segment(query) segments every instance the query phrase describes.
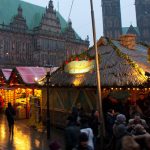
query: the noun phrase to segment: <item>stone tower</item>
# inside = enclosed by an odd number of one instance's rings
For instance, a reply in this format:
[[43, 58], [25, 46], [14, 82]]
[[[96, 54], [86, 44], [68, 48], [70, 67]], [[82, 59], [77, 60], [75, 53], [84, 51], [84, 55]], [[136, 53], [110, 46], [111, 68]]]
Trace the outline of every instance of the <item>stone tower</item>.
[[107, 37], [115, 39], [118, 39], [122, 33], [121, 16], [120, 4], [120, 0], [102, 0], [102, 5], [103, 21], [103, 28], [104, 36]]
[[135, 0], [136, 13], [137, 23], [138, 28], [140, 33], [141, 41], [146, 42], [150, 42], [150, 0]]

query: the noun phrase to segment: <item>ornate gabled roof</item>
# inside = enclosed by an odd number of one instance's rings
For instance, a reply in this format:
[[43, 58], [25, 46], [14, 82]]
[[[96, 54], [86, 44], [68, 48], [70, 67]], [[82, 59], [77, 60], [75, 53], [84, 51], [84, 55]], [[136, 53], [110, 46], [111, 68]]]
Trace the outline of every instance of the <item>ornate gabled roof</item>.
[[[20, 0], [1, 0], [0, 11], [0, 22], [2, 25], [3, 21], [6, 25], [9, 25], [10, 21], [11, 21], [12, 17], [18, 14], [17, 9], [18, 11], [18, 7], [19, 5], [21, 6], [23, 11], [23, 15], [27, 22], [27, 24], [29, 28], [29, 29], [33, 29], [35, 27], [39, 26], [41, 19], [43, 14], [45, 13], [46, 9], [43, 7], [28, 3], [29, 2], [25, 2]], [[62, 29], [66, 27], [67, 23], [66, 22], [58, 12], [57, 14], [61, 22]], [[10, 6], [12, 7], [9, 7]]]
[[[0, 3], [0, 24], [2, 24], [9, 25], [12, 20], [12, 18], [18, 14], [18, 6], [21, 6], [23, 12], [23, 16], [25, 19], [29, 30], [33, 30], [33, 28], [38, 27], [40, 25], [43, 14], [46, 12], [46, 8], [29, 3], [21, 0], [1, 0]], [[62, 33], [66, 29], [68, 25], [66, 21], [64, 19], [60, 14], [59, 12], [56, 12], [56, 14], [60, 21], [61, 29]], [[49, 2], [49, 7], [51, 8], [52, 3], [51, 3], [52, 1]], [[76, 33], [76, 38], [78, 39], [80, 38]]]
[[19, 30], [21, 29], [24, 30], [28, 29], [25, 18], [23, 16], [22, 12], [22, 8], [19, 4], [18, 11], [17, 15], [16, 15], [12, 18], [12, 22], [10, 24], [11, 27]]
[[[150, 72], [150, 63], [148, 63], [147, 58], [147, 53], [148, 47], [146, 47], [138, 43], [135, 50], [131, 50], [121, 46], [120, 42], [118, 41], [102, 38], [103, 42], [99, 42], [98, 49], [99, 53], [101, 56], [100, 72], [101, 74], [101, 83], [103, 87], [107, 86], [112, 87], [130, 87], [130, 86], [134, 87], [139, 86], [147, 82], [147, 78], [145, 75], [145, 71]], [[78, 86], [85, 87], [95, 87], [96, 85], [96, 71], [94, 70], [85, 74], [78, 74], [74, 75], [66, 73], [62, 67], [52, 74], [51, 79], [51, 83], [55, 85], [56, 86], [72, 86], [76, 84], [77, 82]], [[95, 52], [93, 48], [88, 51], [88, 52], [91, 56], [95, 55]]]
[[75, 39], [76, 37], [75, 31], [74, 31], [72, 27], [72, 23], [70, 19], [68, 22], [68, 26], [66, 27], [64, 32], [64, 36], [69, 39]]

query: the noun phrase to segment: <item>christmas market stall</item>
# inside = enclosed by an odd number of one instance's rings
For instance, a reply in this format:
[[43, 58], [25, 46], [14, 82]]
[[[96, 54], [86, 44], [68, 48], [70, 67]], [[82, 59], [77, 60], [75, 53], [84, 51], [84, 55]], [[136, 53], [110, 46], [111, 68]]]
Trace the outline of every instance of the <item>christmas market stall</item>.
[[3, 111], [5, 109], [7, 101], [6, 99], [6, 95], [9, 95], [8, 92], [9, 91], [7, 87], [7, 83], [11, 74], [12, 70], [13, 69], [0, 69], [0, 111]]
[[8, 81], [12, 71], [12, 69], [0, 69], [0, 85], [1, 87], [7, 84], [7, 80]]
[[[100, 61], [101, 87], [102, 85], [102, 98], [104, 98], [109, 94], [111, 94], [119, 100], [124, 101], [129, 98], [133, 101], [136, 101], [138, 98], [138, 93], [143, 92], [146, 97], [150, 90], [149, 77], [146, 75], [150, 73], [149, 51], [149, 47], [147, 45], [140, 43], [136, 43], [134, 35], [122, 36], [120, 41], [108, 39], [109, 38], [101, 38], [98, 42], [98, 49]], [[63, 66], [51, 75], [50, 80], [50, 97], [49, 99], [50, 103], [51, 117], [52, 123], [61, 126], [65, 125], [65, 120], [68, 114], [72, 110], [73, 106], [82, 106], [85, 111], [89, 112], [93, 109], [97, 109], [97, 91], [96, 71], [94, 67], [94, 62], [95, 52], [93, 46], [85, 53], [78, 55], [73, 56], [66, 61]], [[46, 105], [44, 100], [46, 99], [46, 89], [43, 89], [42, 95], [43, 103], [42, 105]], [[43, 78], [42, 80], [39, 80], [39, 84], [43, 85], [47, 78]]]
[[9, 93], [9, 97], [6, 96], [6, 98], [7, 102], [11, 102], [15, 108], [17, 113], [17, 118], [20, 119], [29, 118], [31, 111], [31, 106], [36, 106], [38, 111], [40, 112], [42, 106], [41, 105], [42, 90], [36, 86], [36, 81], [39, 77], [40, 78], [46, 74], [45, 68], [41, 67], [17, 67], [15, 68], [14, 68], [9, 79], [9, 89], [10, 87]]

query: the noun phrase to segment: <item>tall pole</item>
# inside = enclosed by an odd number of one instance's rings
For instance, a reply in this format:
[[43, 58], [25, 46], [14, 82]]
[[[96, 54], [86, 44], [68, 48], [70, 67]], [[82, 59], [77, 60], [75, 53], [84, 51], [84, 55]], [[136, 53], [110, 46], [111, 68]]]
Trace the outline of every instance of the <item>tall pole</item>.
[[50, 72], [47, 72], [46, 79], [48, 80], [46, 81], [47, 87], [47, 139], [50, 139], [50, 116], [49, 103], [49, 82], [50, 76]]
[[[96, 36], [95, 20], [94, 17], [93, 2], [93, 0], [90, 0], [91, 8], [91, 16], [92, 22], [93, 36], [94, 44], [96, 59], [96, 64], [97, 80], [97, 86], [98, 90], [97, 88], [98, 94], [98, 101], [97, 103], [98, 107], [99, 115], [101, 122], [102, 137], [101, 138], [103, 141], [103, 136], [105, 136], [105, 133], [104, 120], [102, 107], [102, 103], [101, 90], [101, 86], [100, 73], [100, 69], [99, 60], [97, 47]], [[103, 143], [104, 142], [101, 142], [101, 146]]]

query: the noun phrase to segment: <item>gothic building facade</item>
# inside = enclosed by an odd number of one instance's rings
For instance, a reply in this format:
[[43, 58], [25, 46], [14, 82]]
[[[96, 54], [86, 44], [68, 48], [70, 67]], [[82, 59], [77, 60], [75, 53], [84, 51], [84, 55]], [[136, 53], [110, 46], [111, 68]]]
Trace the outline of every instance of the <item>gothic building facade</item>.
[[122, 27], [121, 22], [121, 15], [120, 0], [102, 0], [102, 4], [103, 20], [103, 24], [104, 36], [116, 39], [119, 39], [120, 35], [123, 34], [136, 34], [137, 36], [137, 40], [140, 41], [150, 43], [150, 21], [149, 23], [150, 17], [150, 0], [135, 0], [136, 15], [137, 23], [137, 27], [133, 27], [132, 25], [129, 27]]
[[146, 42], [150, 42], [150, 0], [135, 0], [136, 13], [137, 23], [138, 28], [140, 33], [140, 37], [142, 40], [142, 41]]
[[102, 0], [102, 6], [103, 20], [103, 24], [104, 36], [107, 37], [118, 39], [122, 33], [121, 16], [120, 4], [120, 0]]
[[[53, 5], [53, 1], [51, 0], [49, 2], [48, 7], [45, 8], [28, 3], [18, 0], [2, 0], [1, 4], [4, 6], [0, 8], [0, 12], [4, 12], [0, 16], [0, 67], [4, 67], [25, 66], [43, 66], [47, 65], [60, 66], [64, 60], [68, 57], [73, 54], [77, 54], [87, 50], [89, 45], [89, 40], [82, 40], [77, 34], [72, 27], [71, 21], [66, 22], [59, 13], [54, 10]], [[7, 18], [5, 15], [4, 8], [7, 3], [12, 7], [7, 10]], [[11, 15], [11, 20], [7, 20], [10, 18]], [[16, 7], [17, 4], [18, 10]]]

